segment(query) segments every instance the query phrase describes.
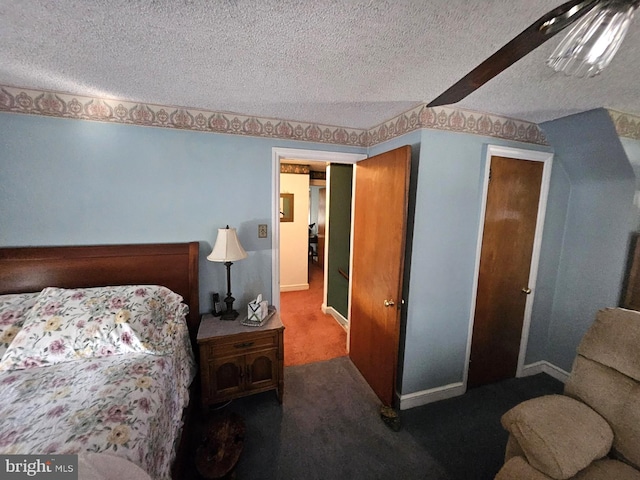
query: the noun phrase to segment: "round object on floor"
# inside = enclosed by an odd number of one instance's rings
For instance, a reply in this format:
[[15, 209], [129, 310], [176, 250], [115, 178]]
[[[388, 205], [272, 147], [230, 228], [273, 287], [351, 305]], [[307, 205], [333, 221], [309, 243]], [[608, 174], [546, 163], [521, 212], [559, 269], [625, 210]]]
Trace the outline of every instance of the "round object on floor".
[[385, 424], [391, 429], [396, 432], [400, 431], [401, 427], [401, 423], [400, 418], [397, 411], [390, 407], [382, 405], [380, 412], [381, 418]]
[[212, 419], [205, 427], [203, 440], [196, 452], [196, 467], [200, 475], [206, 479], [223, 479], [233, 470], [238, 461], [244, 445], [245, 426], [242, 418], [236, 414], [232, 414]]

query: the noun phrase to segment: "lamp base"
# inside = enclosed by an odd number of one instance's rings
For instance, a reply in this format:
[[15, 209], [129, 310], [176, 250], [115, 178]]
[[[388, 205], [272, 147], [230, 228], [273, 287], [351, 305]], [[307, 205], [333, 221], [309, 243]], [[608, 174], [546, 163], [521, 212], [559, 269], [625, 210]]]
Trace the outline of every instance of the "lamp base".
[[222, 312], [221, 320], [225, 320], [230, 321], [234, 320], [238, 317], [239, 313], [233, 309], [233, 303], [236, 299], [230, 295], [232, 294], [229, 291], [224, 301], [226, 305], [226, 311]]
[[222, 320], [231, 321], [236, 319], [239, 315], [238, 311], [232, 310], [231, 311], [227, 310], [228, 311], [223, 312], [220, 318]]

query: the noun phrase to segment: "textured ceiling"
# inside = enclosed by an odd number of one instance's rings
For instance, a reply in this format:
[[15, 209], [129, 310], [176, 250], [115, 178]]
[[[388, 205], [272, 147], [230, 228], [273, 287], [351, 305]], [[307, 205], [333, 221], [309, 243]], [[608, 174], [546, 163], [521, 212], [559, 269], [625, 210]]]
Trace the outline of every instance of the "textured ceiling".
[[[40, 89], [166, 105], [172, 105], [357, 128], [370, 128], [416, 105], [430, 101], [543, 14], [564, 2], [560, 0], [392, 0], [259, 0], [0, 0], [0, 85]], [[640, 60], [640, 22], [637, 17], [613, 63], [600, 75], [590, 79], [576, 79], [555, 73], [543, 63], [563, 34], [558, 35], [458, 104], [462, 108], [510, 116], [517, 119], [539, 122], [602, 106], [640, 115], [640, 98], [637, 77]]]

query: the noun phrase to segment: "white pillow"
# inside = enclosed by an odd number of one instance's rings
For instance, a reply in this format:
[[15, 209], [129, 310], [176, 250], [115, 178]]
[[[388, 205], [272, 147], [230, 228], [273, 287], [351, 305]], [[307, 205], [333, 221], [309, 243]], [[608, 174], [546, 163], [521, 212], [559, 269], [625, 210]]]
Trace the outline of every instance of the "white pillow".
[[4, 355], [9, 345], [21, 329], [25, 319], [26, 315], [34, 305], [40, 292], [34, 293], [25, 293], [0, 295], [0, 359]]
[[185, 324], [184, 317], [189, 309], [182, 301], [182, 297], [165, 287], [144, 285], [131, 286], [116, 286], [76, 289], [46, 288], [40, 293], [34, 306], [27, 314], [23, 326], [7, 349], [0, 365], [0, 371], [45, 366], [87, 357], [98, 357], [138, 352], [162, 354], [172, 350], [181, 323]]

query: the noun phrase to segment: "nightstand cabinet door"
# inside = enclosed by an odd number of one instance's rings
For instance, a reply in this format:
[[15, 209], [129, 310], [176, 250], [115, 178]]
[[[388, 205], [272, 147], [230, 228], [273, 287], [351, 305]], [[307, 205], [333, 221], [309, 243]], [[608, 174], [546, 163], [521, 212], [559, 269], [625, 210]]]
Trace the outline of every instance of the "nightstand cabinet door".
[[231, 396], [235, 396], [243, 390], [243, 382], [245, 374], [245, 365], [242, 357], [225, 357], [221, 358], [214, 358], [209, 361], [209, 370], [210, 374], [209, 389], [210, 389], [208, 397], [212, 399]]
[[252, 394], [275, 389], [279, 403], [282, 402], [284, 386], [283, 365], [284, 360], [283, 337], [284, 327], [277, 312], [263, 327], [251, 327], [243, 326], [238, 322], [225, 322], [208, 315], [204, 315], [200, 325], [197, 338], [199, 347], [202, 403], [205, 406]]
[[245, 355], [245, 361], [248, 374], [246, 378], [246, 386], [247, 390], [262, 389], [268, 389], [277, 387], [278, 372], [277, 369], [277, 349]]

